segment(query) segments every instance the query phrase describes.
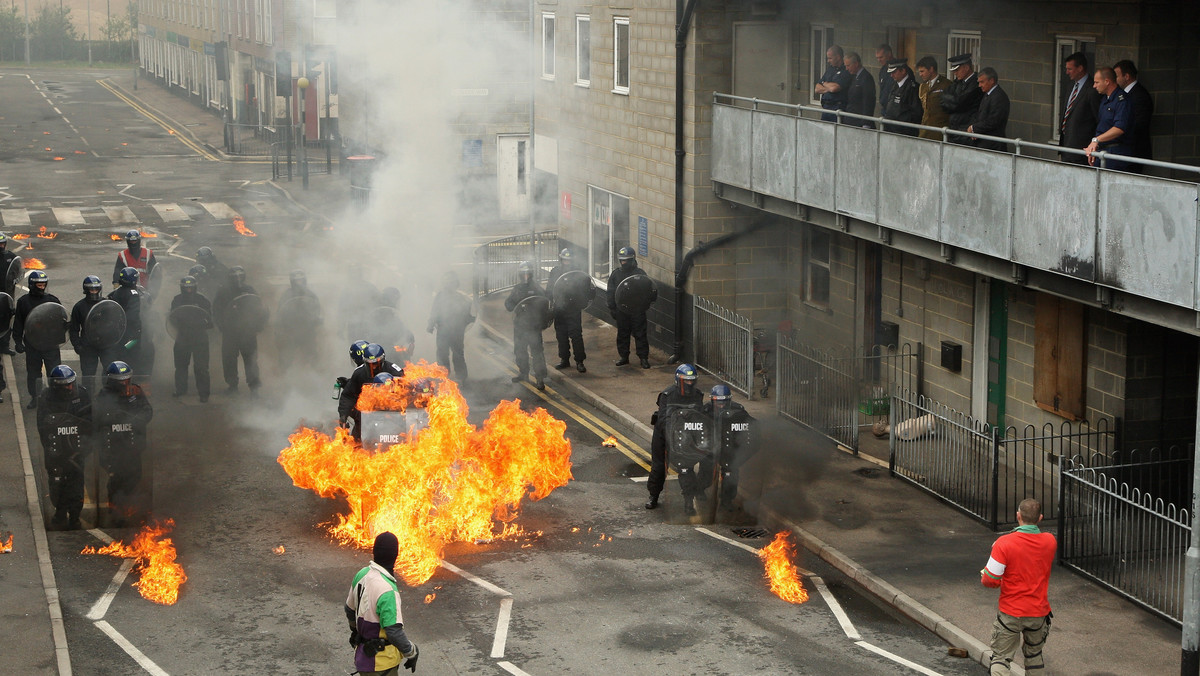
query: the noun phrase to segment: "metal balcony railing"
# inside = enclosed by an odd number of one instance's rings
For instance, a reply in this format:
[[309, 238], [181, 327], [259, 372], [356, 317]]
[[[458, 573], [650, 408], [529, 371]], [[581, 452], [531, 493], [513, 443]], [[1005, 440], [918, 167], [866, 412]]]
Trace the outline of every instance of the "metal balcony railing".
[[823, 109], [716, 94], [713, 112], [712, 178], [715, 182], [850, 217], [1031, 268], [1048, 271], [1185, 308], [1200, 310], [1200, 188], [1200, 167], [1120, 157], [1128, 161], [1195, 178], [1185, 181], [1103, 169], [1108, 157], [1099, 152], [1096, 167], [1079, 166], [1021, 154], [1030, 150], [1083, 154], [1079, 151], [1014, 139], [980, 137], [1005, 143], [1013, 153], [984, 150], [950, 142], [966, 133], [889, 121], [889, 125], [932, 130], [942, 135], [940, 140], [923, 139], [847, 124], [857, 119], [882, 124], [882, 119], [839, 113], [842, 124], [817, 120]]

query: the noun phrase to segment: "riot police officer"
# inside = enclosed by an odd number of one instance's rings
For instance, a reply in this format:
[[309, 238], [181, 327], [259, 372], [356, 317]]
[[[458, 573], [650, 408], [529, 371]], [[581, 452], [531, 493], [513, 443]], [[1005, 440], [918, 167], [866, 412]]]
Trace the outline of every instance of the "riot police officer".
[[125, 268], [134, 268], [139, 274], [140, 279], [148, 285], [156, 267], [157, 263], [152, 251], [148, 248], [142, 246], [142, 238], [139, 230], [131, 230], [126, 233], [125, 238], [127, 249], [119, 253], [116, 260], [113, 276], [113, 283], [116, 287], [121, 284], [120, 275]]
[[149, 507], [144, 500], [137, 500], [138, 489], [142, 479], [142, 457], [147, 445], [147, 427], [153, 416], [153, 410], [142, 388], [132, 383], [133, 369], [123, 361], [114, 361], [106, 367], [104, 386], [95, 399], [95, 421], [100, 443], [99, 459], [102, 467], [108, 473], [107, 494], [111, 510], [118, 513], [117, 526], [141, 508]]
[[241, 356], [247, 384], [252, 391], [256, 391], [261, 385], [257, 358], [257, 333], [234, 326], [228, 316], [232, 301], [241, 295], [258, 295], [253, 287], [245, 283], [245, 270], [240, 265], [230, 268], [226, 284], [219, 290], [213, 303], [215, 321], [222, 335], [221, 345], [223, 374], [229, 392], [236, 392], [238, 388], [238, 357]]
[[377, 344], [371, 343], [363, 349], [363, 363], [355, 369], [342, 388], [338, 408], [339, 425], [348, 426], [353, 421], [352, 433], [355, 439], [361, 439], [361, 417], [357, 405], [363, 386], [382, 373], [389, 373], [396, 377], [403, 377], [404, 373], [403, 368], [387, 360], [384, 348]]
[[[751, 433], [754, 420], [742, 405], [733, 400], [730, 388], [724, 384], [718, 384], [711, 389], [710, 401], [704, 405], [703, 412], [714, 420], [715, 430], [719, 445], [719, 454], [717, 458], [721, 473], [721, 491], [719, 499], [726, 510], [734, 510], [733, 500], [737, 495], [737, 488], [741, 466], [754, 451]], [[711, 472], [700, 479], [700, 483], [706, 489], [711, 479]]]
[[174, 317], [176, 309], [185, 306], [194, 306], [202, 310], [187, 321], [177, 324], [175, 341], [173, 349], [174, 365], [174, 397], [180, 397], [187, 393], [188, 385], [188, 365], [192, 364], [199, 400], [202, 404], [209, 400], [211, 386], [209, 366], [210, 360], [210, 346], [208, 330], [213, 328], [211, 301], [199, 292], [197, 279], [189, 275], [180, 279], [180, 292], [172, 299], [171, 310]]
[[[581, 310], [555, 307], [554, 312], [554, 327], [558, 348], [559, 362], [555, 368], [564, 369], [570, 366], [571, 351], [573, 346], [577, 371], [585, 374], [587, 370], [585, 366], [586, 352], [583, 339]], [[567, 272], [577, 269], [572, 251], [568, 248], [563, 248], [559, 255], [559, 264], [550, 271], [546, 288], [552, 291], [559, 278]], [[596, 289], [589, 281], [586, 300], [590, 302], [594, 297]]]
[[71, 311], [68, 329], [69, 339], [80, 360], [80, 371], [86, 383], [91, 381], [99, 367], [101, 360], [101, 354], [99, 350], [88, 345], [83, 338], [84, 324], [91, 309], [101, 301], [102, 282], [98, 276], [88, 275], [82, 282], [84, 297], [75, 304]]
[[432, 333], [436, 332], [436, 353], [437, 363], [441, 364], [449, 370], [453, 359], [453, 373], [462, 383], [468, 379], [468, 373], [464, 353], [464, 338], [467, 327], [475, 321], [470, 299], [459, 290], [459, 280], [453, 269], [444, 273], [440, 290], [435, 296], [426, 332]]
[[50, 500], [55, 509], [50, 525], [55, 529], [79, 529], [84, 495], [84, 461], [90, 449], [92, 426], [91, 400], [86, 388], [76, 382], [77, 376], [69, 366], [57, 365], [49, 373], [49, 386], [39, 394], [37, 422], [48, 479]]
[[50, 277], [42, 270], [34, 270], [27, 278], [29, 292], [16, 302], [16, 307], [13, 334], [16, 351], [25, 353], [27, 377], [27, 386], [31, 399], [26, 408], [32, 409], [38, 406], [38, 394], [37, 385], [41, 378], [43, 367], [48, 375], [50, 370], [61, 363], [61, 354], [58, 347], [46, 350], [25, 345], [24, 338], [25, 323], [32, 309], [44, 303], [60, 303], [59, 299], [46, 291]]
[[[512, 382], [521, 382], [527, 378], [531, 368], [531, 361], [537, 389], [543, 390], [547, 370], [545, 362], [543, 341], [540, 327], [532, 326], [514, 315], [514, 351], [515, 361], [519, 374], [512, 378]], [[514, 286], [505, 302], [506, 309], [513, 313], [519, 303], [527, 298], [538, 296], [545, 297], [545, 293], [534, 277], [534, 264], [527, 261], [519, 265], [519, 282]]]
[[[631, 335], [636, 344], [636, 351], [643, 369], [650, 369], [646, 313], [628, 314], [619, 309], [616, 300], [616, 290], [619, 284], [629, 277], [639, 274], [647, 274], [638, 266], [634, 250], [627, 246], [619, 249], [618, 254], [619, 268], [610, 273], [607, 289], [607, 305], [617, 327], [617, 349], [620, 359], [616, 362], [617, 366], [629, 365], [630, 339]], [[652, 290], [651, 302], [657, 301], [657, 287]]]
[[196, 252], [196, 263], [205, 269], [199, 273], [193, 268], [188, 274], [196, 277], [201, 289], [206, 296], [215, 292], [228, 279], [229, 268], [219, 261], [210, 247], [202, 245]]
[[126, 321], [125, 331], [118, 344], [108, 351], [105, 360], [110, 362], [120, 360], [129, 363], [139, 375], [149, 376], [152, 370], [153, 350], [149, 340], [149, 336], [143, 333], [142, 314], [149, 302], [149, 296], [139, 284], [140, 274], [138, 270], [132, 267], [125, 267], [118, 275], [118, 288], [109, 293], [107, 298], [116, 302], [124, 309]]
[[306, 272], [298, 269], [289, 273], [289, 286], [281, 293], [278, 307], [276, 327], [277, 357], [281, 370], [286, 371], [293, 365], [312, 364], [317, 358], [317, 346], [320, 335], [318, 330], [323, 322], [323, 315], [320, 301], [316, 294], [308, 287]]
[[[4, 234], [0, 232], [0, 278], [8, 271], [10, 263], [16, 258], [16, 254], [7, 250], [8, 237]], [[4, 331], [0, 333], [0, 354], [6, 354], [11, 355], [15, 354], [10, 345], [10, 332]], [[10, 316], [5, 316], [6, 308], [0, 308], [0, 327], [7, 327]]]
[[[667, 454], [667, 412], [672, 407], [690, 407], [698, 410], [703, 405], [703, 395], [696, 387], [698, 375], [696, 370], [692, 365], [684, 363], [676, 368], [674, 384], [661, 392], [658, 396], [656, 402], [658, 409], [651, 419], [653, 430], [651, 444], [651, 468], [647, 483], [649, 499], [645, 506], [646, 510], [658, 508], [659, 497], [665, 483]], [[689, 498], [685, 504], [685, 511], [689, 516], [696, 514]]]

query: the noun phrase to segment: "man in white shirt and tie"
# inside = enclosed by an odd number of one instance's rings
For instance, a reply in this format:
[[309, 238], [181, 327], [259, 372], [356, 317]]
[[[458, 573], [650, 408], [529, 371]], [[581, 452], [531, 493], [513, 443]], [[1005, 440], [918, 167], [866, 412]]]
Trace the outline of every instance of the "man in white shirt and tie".
[[[1061, 147], [1082, 150], [1088, 147], [1095, 132], [1098, 119], [1099, 96], [1090, 84], [1090, 72], [1086, 55], [1080, 51], [1067, 57], [1064, 67], [1071, 84], [1069, 89], [1065, 92], [1065, 100], [1062, 106], [1062, 115], [1059, 121], [1059, 143]], [[1060, 153], [1060, 157], [1063, 162], [1083, 165], [1087, 165], [1087, 157], [1082, 154]]]

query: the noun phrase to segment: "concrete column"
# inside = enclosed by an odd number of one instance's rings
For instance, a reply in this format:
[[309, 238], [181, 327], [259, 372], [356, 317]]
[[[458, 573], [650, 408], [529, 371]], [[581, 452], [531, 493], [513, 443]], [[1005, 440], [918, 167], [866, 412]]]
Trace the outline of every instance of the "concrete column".
[[[1197, 676], [1200, 672], [1200, 521], [1197, 517], [1197, 509], [1200, 503], [1200, 464], [1194, 461], [1193, 478], [1193, 490], [1190, 515], [1192, 519], [1192, 530], [1191, 541], [1185, 557], [1185, 569], [1182, 634], [1181, 676]], [[1200, 416], [1198, 416], [1196, 426], [1197, 439], [1200, 439]]]

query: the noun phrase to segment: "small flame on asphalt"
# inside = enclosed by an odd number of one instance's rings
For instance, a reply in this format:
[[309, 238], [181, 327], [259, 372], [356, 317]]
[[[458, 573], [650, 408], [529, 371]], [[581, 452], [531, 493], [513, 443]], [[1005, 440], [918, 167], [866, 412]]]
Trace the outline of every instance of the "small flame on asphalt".
[[7, 540], [6, 542], [0, 542], [0, 553], [8, 553], [12, 552], [13, 548], [13, 534], [9, 533]]
[[280, 546], [274, 548], [273, 551], [276, 555], [283, 555], [286, 551], [284, 546], [280, 544]]
[[436, 593], [429, 593], [424, 598], [424, 604], [430, 604], [436, 597]]
[[37, 237], [47, 239], [53, 239], [57, 237], [59, 233], [53, 232], [48, 232], [46, 226], [40, 226], [38, 234], [37, 232]]
[[[42, 270], [47, 268], [46, 264], [39, 259], [35, 258], [28, 258], [24, 260], [24, 268], [32, 270]], [[32, 249], [32, 246], [28, 246], [27, 249]]]
[[55, 161], [61, 161], [65, 160], [65, 158], [60, 156], [57, 156], [52, 159]]
[[156, 238], [159, 236], [155, 233], [145, 232], [143, 231], [139, 231], [141, 237], [145, 239], [146, 238]]
[[233, 219], [233, 224], [237, 232], [245, 236], [251, 237], [255, 237], [258, 235], [245, 226], [245, 220], [239, 217]]
[[30, 235], [26, 234], [14, 234], [11, 239], [20, 240], [25, 240], [30, 238]]
[[110, 239], [114, 241], [120, 241], [122, 238], [122, 236], [118, 234], [110, 234]]
[[600, 444], [604, 447], [610, 447], [615, 448], [617, 445], [617, 441], [615, 437], [611, 435]]
[[800, 578], [798, 570], [792, 560], [795, 556], [795, 546], [790, 540], [786, 531], [779, 531], [772, 543], [762, 548], [758, 554], [764, 565], [764, 574], [772, 592], [782, 599], [790, 603], [799, 604], [805, 603], [809, 597]]

